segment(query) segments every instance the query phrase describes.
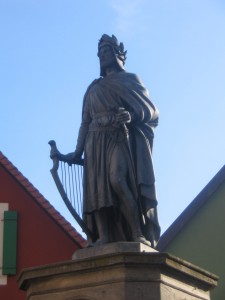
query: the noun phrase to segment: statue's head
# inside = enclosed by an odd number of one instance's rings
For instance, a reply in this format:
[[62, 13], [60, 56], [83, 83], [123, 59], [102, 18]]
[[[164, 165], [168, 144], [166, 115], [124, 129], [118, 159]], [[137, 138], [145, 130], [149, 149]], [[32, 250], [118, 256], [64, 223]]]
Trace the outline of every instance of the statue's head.
[[[100, 60], [100, 75], [104, 77], [105, 75], [106, 77], [106, 70], [105, 70], [107, 66], [106, 64], [115, 64], [119, 71], [120, 70], [124, 70], [124, 66], [126, 58], [126, 55], [127, 51], [124, 51], [124, 47], [123, 43], [119, 43], [117, 39], [113, 34], [111, 38], [110, 36], [106, 34], [103, 34], [98, 44], [98, 56]], [[107, 60], [108, 61], [104, 61], [103, 56], [104, 53]]]

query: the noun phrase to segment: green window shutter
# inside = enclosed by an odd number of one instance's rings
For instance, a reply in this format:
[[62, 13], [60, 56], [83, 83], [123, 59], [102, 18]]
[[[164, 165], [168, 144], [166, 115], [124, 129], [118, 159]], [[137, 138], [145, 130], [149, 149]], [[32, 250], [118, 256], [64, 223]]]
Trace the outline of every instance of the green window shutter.
[[15, 211], [5, 211], [4, 214], [4, 221], [3, 242], [3, 266], [2, 271], [3, 275], [15, 275], [16, 273], [16, 255], [17, 235], [17, 212]]

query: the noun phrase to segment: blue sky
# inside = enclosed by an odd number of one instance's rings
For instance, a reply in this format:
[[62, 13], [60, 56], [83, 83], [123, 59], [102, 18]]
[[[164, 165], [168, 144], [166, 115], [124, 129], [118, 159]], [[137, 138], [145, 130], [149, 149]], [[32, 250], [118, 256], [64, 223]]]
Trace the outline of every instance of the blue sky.
[[92, 80], [99, 77], [99, 68], [97, 55], [97, 42], [103, 33], [115, 34], [128, 51], [126, 69], [139, 75], [150, 92], [151, 98], [160, 110], [160, 121], [156, 132], [153, 156], [157, 181], [157, 188], [159, 204], [159, 215], [162, 231], [166, 229], [218, 171], [224, 165], [225, 151], [225, 141], [224, 137], [225, 119], [225, 2], [221, 0], [97, 0], [0, 0], [0, 149], [13, 163], [70, 222], [74, 223], [58, 194], [49, 170], [52, 164], [49, 155], [49, 139], [55, 139], [62, 153], [71, 152], [75, 148], [81, 113], [82, 99], [86, 89]]

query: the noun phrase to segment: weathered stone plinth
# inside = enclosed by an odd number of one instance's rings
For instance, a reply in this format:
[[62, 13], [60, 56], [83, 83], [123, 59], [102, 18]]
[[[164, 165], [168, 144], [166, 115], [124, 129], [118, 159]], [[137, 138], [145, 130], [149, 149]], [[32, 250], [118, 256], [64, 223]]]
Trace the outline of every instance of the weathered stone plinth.
[[107, 300], [171, 300], [179, 300], [210, 299], [210, 295], [209, 291], [216, 286], [218, 278], [214, 275], [187, 262], [166, 253], [159, 253], [148, 247], [141, 244], [116, 243], [103, 247], [86, 249], [80, 250], [74, 254], [72, 262], [70, 261], [33, 268], [22, 271], [18, 279], [19, 285], [21, 289], [27, 290], [27, 299], [32, 300]]

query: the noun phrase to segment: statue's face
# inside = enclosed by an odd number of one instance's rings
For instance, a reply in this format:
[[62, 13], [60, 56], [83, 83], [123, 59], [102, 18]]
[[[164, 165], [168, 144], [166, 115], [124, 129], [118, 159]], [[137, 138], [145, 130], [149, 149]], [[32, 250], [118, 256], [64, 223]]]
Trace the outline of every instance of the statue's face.
[[106, 45], [106, 46], [101, 47], [99, 50], [98, 57], [99, 55], [100, 64], [101, 68], [107, 68], [112, 67], [115, 63], [116, 61], [115, 56], [111, 47]]

